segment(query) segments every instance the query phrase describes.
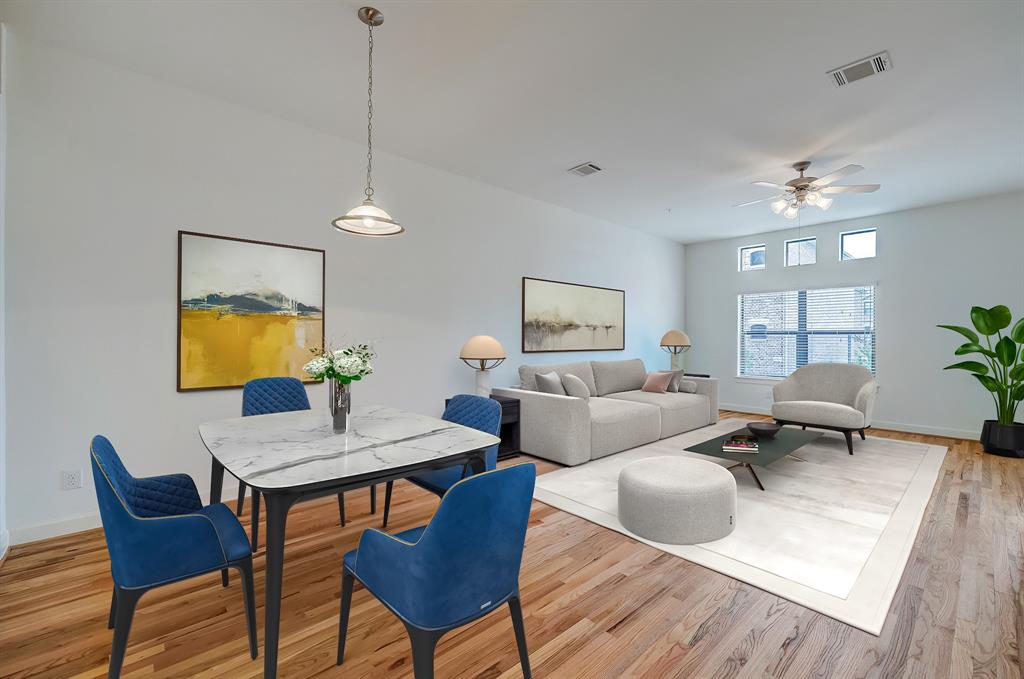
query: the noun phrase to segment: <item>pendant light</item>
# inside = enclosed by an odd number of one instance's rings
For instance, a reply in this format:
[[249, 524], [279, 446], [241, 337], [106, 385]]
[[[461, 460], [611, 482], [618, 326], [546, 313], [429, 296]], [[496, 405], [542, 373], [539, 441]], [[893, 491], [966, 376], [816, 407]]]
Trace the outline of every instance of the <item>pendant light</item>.
[[368, 82], [367, 145], [367, 161], [366, 184], [364, 191], [365, 199], [360, 205], [353, 208], [344, 215], [333, 220], [334, 227], [341, 231], [364, 236], [388, 236], [402, 234], [405, 229], [384, 210], [376, 206], [373, 200], [374, 190], [372, 186], [372, 127], [373, 107], [372, 103], [373, 85], [373, 28], [383, 23], [383, 14], [373, 7], [363, 7], [358, 10], [358, 17], [368, 28]]

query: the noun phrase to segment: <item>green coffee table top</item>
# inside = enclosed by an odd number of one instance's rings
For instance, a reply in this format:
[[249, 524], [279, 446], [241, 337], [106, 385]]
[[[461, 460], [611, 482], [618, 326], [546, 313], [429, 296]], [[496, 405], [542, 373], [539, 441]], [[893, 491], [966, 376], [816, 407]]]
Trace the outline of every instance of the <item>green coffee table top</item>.
[[764, 467], [794, 452], [801, 447], [822, 436], [821, 431], [807, 431], [785, 425], [774, 437], [769, 439], [762, 437], [758, 439], [759, 449], [757, 453], [742, 453], [724, 452], [721, 448], [723, 441], [731, 436], [743, 434], [748, 435], [752, 434], [745, 427], [713, 438], [685, 449], [686, 451], [746, 464]]

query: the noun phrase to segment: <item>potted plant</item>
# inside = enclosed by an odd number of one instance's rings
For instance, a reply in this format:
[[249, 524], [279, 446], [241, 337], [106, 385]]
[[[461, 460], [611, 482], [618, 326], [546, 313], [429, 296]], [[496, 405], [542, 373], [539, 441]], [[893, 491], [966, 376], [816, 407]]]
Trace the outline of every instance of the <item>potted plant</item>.
[[374, 372], [371, 362], [375, 355], [371, 347], [365, 344], [358, 344], [335, 350], [328, 348], [313, 350], [315, 357], [303, 367], [304, 371], [316, 380], [327, 380], [329, 385], [329, 408], [333, 422], [334, 433], [346, 433], [348, 426], [348, 415], [351, 409], [351, 399], [350, 384]]
[[1016, 422], [1015, 416], [1024, 396], [1024, 318], [1019, 319], [1006, 336], [1001, 332], [1011, 326], [1012, 316], [1008, 307], [999, 305], [988, 309], [976, 306], [971, 309], [970, 315], [972, 323], [977, 332], [966, 327], [951, 325], [938, 326], [958, 333], [969, 340], [954, 350], [956, 356], [979, 354], [982, 360], [967, 360], [948, 366], [944, 369], [957, 369], [969, 371], [991, 395], [996, 405], [996, 420], [985, 420], [980, 440], [985, 451], [999, 455], [1024, 458], [1024, 423]]

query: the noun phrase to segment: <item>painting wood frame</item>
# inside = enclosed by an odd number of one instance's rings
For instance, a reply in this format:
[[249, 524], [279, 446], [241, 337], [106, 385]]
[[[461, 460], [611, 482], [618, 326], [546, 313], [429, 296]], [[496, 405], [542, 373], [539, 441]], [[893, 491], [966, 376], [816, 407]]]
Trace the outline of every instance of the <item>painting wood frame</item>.
[[[210, 386], [182, 386], [182, 290], [183, 238], [188, 237], [200, 237], [240, 243], [320, 253], [320, 318], [321, 322], [320, 347], [325, 347], [326, 311], [325, 301], [326, 281], [326, 253], [324, 249], [292, 245], [184, 230], [178, 230], [177, 235], [177, 272], [176, 299], [175, 303], [177, 324], [176, 351], [176, 387], [178, 392], [205, 391], [243, 388], [245, 384]], [[304, 384], [317, 384], [321, 382], [304, 376], [301, 379]]]
[[[594, 351], [625, 351], [625, 291], [619, 289], [538, 278], [523, 276], [522, 281], [522, 290], [521, 297], [522, 305], [521, 328], [521, 347], [522, 353], [552, 353]], [[619, 322], [622, 332], [621, 342], [619, 346], [609, 347], [602, 346], [578, 348], [532, 348], [528, 346], [527, 335], [527, 315], [528, 311], [527, 288], [527, 281], [532, 281], [570, 287], [604, 291], [612, 293], [618, 293], [620, 298], [619, 303], [620, 307]]]

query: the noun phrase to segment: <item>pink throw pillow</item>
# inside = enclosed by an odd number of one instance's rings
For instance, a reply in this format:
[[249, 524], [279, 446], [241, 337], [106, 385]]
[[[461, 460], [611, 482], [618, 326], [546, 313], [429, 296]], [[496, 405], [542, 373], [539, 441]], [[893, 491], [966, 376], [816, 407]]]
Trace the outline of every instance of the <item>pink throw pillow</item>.
[[654, 393], [665, 393], [673, 377], [672, 372], [655, 372], [648, 375], [642, 388], [642, 391]]

